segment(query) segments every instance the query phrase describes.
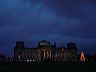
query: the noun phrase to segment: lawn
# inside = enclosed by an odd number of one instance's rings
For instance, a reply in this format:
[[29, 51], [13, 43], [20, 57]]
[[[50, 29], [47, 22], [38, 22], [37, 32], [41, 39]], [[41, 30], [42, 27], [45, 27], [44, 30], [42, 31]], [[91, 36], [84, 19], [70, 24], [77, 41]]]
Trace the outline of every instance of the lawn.
[[40, 72], [44, 71], [45, 72], [49, 72], [47, 71], [51, 72], [54, 71], [52, 72], [56, 71], [61, 72], [59, 71], [65, 72], [63, 71], [68, 72], [72, 71], [73, 72], [73, 71], [80, 72], [85, 72], [83, 71], [87, 72], [91, 71], [92, 72], [94, 71], [96, 67], [96, 63], [58, 63], [54, 62], [56, 63], [16, 63], [4, 64], [0, 65], [0, 72], [36, 72], [36, 71]]

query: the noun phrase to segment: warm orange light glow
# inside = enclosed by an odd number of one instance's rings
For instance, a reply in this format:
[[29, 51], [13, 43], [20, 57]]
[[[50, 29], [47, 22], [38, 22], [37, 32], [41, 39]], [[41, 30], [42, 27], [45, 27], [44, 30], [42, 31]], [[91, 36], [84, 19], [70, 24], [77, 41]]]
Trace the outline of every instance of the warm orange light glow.
[[81, 52], [80, 59], [81, 62], [84, 62], [85, 61], [85, 57], [83, 52]]

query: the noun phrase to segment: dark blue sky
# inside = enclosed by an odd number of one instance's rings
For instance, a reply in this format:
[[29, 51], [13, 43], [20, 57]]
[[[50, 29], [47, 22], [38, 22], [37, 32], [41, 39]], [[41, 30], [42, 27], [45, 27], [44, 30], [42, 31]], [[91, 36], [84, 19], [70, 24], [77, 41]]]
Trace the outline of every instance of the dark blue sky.
[[0, 53], [2, 54], [12, 55], [16, 40], [23, 40], [26, 42], [26, 46], [36, 46], [38, 42], [38, 41], [43, 40], [43, 39], [48, 40], [51, 42], [55, 41], [56, 42], [58, 46], [66, 46], [67, 42], [71, 40], [76, 42], [77, 43], [78, 51], [83, 51], [90, 54], [95, 53], [96, 53], [96, 14], [96, 0], [0, 0]]

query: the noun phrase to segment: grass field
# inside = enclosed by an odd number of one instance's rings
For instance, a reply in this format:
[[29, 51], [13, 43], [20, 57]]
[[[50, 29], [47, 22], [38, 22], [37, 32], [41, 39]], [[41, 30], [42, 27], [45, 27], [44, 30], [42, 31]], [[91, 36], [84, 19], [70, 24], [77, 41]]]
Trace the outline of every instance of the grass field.
[[60, 72], [60, 71], [64, 72], [68, 72], [72, 71], [73, 72], [73, 71], [80, 72], [93, 72], [96, 68], [96, 63], [14, 63], [16, 64], [12, 63], [10, 64], [4, 64], [0, 65], [0, 72], [37, 72], [35, 71], [39, 72], [43, 72], [41, 71], [48, 72], [52, 72], [53, 70], [53, 72], [57, 71]]

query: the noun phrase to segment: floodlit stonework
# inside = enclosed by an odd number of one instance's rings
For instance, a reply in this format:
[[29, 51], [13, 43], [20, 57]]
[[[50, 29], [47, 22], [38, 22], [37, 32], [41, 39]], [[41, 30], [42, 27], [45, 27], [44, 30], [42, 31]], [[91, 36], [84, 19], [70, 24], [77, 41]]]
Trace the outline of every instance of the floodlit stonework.
[[17, 40], [16, 45], [14, 49], [14, 59], [17, 61], [23, 61], [32, 62], [37, 61], [35, 62], [49, 61], [77, 61], [77, 50], [76, 46], [74, 42], [71, 42], [67, 44], [67, 48], [63, 47], [57, 48], [55, 42], [53, 45], [49, 42], [45, 40], [43, 40], [39, 42], [37, 48], [27, 48], [24, 46], [24, 42], [22, 41], [18, 41]]

